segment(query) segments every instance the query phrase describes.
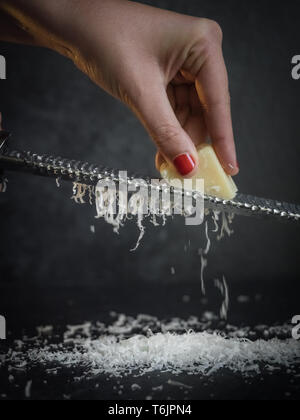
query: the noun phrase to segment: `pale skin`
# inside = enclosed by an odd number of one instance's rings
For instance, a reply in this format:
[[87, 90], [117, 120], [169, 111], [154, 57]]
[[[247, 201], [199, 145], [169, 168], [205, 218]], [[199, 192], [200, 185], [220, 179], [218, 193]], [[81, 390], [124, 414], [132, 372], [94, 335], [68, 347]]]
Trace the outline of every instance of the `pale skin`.
[[222, 51], [222, 40], [223, 36], [220, 26], [214, 21], [182, 15], [125, 0], [53, 0], [49, 1], [33, 0], [0, 0], [0, 39], [4, 41], [23, 43], [50, 48], [70, 58], [78, 68], [86, 74], [100, 87], [123, 102], [135, 113], [146, 129], [157, 147], [156, 165], [158, 169], [165, 160], [173, 164], [177, 157], [188, 153], [193, 159], [196, 165], [186, 177], [193, 176], [197, 170], [198, 160], [196, 146], [210, 138], [223, 168], [230, 175], [236, 175], [239, 171], [233, 133], [227, 73]]

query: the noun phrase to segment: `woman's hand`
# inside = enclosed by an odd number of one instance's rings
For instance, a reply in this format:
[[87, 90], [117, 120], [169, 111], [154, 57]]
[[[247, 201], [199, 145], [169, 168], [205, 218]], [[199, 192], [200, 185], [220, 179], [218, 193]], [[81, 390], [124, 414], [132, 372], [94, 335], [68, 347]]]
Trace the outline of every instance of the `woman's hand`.
[[238, 174], [238, 169], [233, 134], [227, 73], [222, 52], [222, 32], [218, 24], [210, 20], [195, 18], [158, 9], [125, 0], [52, 0], [48, 3], [37, 0], [4, 0], [2, 8], [22, 25], [26, 32], [37, 44], [50, 47], [66, 55], [99, 86], [129, 106], [142, 122], [158, 148], [157, 167], [165, 160], [173, 163], [181, 174], [188, 177], [193, 175], [198, 164], [196, 146], [210, 137], [217, 154], [226, 172], [231, 175]]

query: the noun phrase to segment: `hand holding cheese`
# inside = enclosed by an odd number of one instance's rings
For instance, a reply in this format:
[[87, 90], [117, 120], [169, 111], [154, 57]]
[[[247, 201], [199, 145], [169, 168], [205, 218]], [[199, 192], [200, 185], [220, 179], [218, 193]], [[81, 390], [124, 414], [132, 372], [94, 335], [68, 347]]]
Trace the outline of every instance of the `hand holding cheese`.
[[[198, 153], [199, 165], [196, 174], [191, 178], [194, 182], [194, 186], [193, 189], [196, 189], [196, 179], [204, 179], [205, 194], [222, 199], [230, 200], [234, 198], [238, 190], [232, 178], [226, 174], [220, 163], [212, 146], [205, 143], [198, 147]], [[165, 163], [163, 163], [160, 168], [161, 176], [165, 179], [172, 185], [172, 181], [175, 179], [183, 179], [172, 165]]]
[[238, 169], [232, 126], [227, 72], [222, 51], [222, 30], [216, 22], [207, 19], [188, 16], [126, 0], [53, 0], [49, 1], [33, 0], [0, 0], [0, 40], [33, 44], [53, 49], [73, 60], [76, 66], [89, 76], [96, 84], [127, 105], [138, 117], [150, 135], [159, 152], [158, 162], [165, 161], [176, 166], [178, 173], [184, 176], [193, 176], [201, 165], [198, 161], [197, 146], [210, 137], [217, 156], [227, 175], [237, 175]]

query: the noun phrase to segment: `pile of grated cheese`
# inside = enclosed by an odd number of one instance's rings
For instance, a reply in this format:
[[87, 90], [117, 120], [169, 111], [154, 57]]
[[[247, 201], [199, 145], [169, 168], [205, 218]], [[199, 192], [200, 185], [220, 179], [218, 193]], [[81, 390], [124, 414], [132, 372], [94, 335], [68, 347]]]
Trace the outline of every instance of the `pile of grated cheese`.
[[[272, 372], [278, 369], [292, 370], [300, 365], [300, 342], [290, 338], [292, 327], [288, 325], [273, 327], [259, 326], [254, 329], [248, 328], [241, 329], [228, 325], [219, 330], [213, 327], [219, 321], [213, 314], [207, 314], [200, 320], [194, 317], [184, 320], [176, 318], [166, 321], [161, 321], [154, 317], [143, 315], [134, 318], [123, 315], [111, 314], [117, 319], [110, 325], [86, 323], [82, 325], [68, 327], [60, 344], [50, 344], [50, 336], [56, 333], [49, 327], [39, 329], [39, 335], [35, 340], [29, 339], [27, 343], [18, 341], [18, 346], [7, 354], [1, 363], [20, 368], [29, 369], [35, 366], [43, 367], [50, 372], [61, 367], [85, 369], [84, 378], [100, 374], [118, 377], [133, 374], [137, 376], [157, 371], [175, 374], [203, 375], [208, 376], [225, 369], [247, 376], [258, 374], [264, 371]], [[257, 338], [269, 336], [269, 339]]]
[[137, 335], [127, 339], [119, 339], [113, 336], [105, 336], [95, 340], [87, 340], [82, 344], [82, 348], [69, 351], [50, 349], [33, 349], [28, 355], [30, 362], [39, 364], [56, 363], [60, 365], [85, 367], [91, 374], [111, 374], [115, 376], [136, 373], [143, 374], [155, 371], [162, 371], [177, 374], [183, 373], [209, 375], [222, 369], [228, 369], [234, 372], [247, 373], [260, 373], [262, 364], [269, 366], [281, 366], [288, 367], [298, 361], [300, 352], [300, 343], [292, 339], [284, 341], [273, 339], [269, 341], [262, 340], [252, 341], [235, 338], [225, 338], [217, 334], [201, 333], [190, 332], [182, 335], [168, 333], [164, 334], [160, 333], [147, 337]]

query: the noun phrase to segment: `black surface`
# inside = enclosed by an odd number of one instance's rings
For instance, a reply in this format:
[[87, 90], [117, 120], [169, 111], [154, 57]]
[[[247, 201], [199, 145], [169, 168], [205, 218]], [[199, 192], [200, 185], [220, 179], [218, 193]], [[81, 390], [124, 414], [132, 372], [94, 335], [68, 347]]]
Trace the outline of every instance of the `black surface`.
[[[30, 367], [27, 372], [8, 371], [7, 367], [0, 370], [0, 399], [19, 399], [25, 399], [25, 388], [28, 381], [32, 379], [32, 388], [31, 399], [97, 399], [144, 400], [150, 396], [155, 400], [214, 399], [277, 399], [298, 400], [300, 395], [300, 370], [296, 375], [289, 373], [287, 368], [270, 373], [262, 368], [262, 374], [247, 377], [224, 370], [209, 377], [183, 374], [176, 376], [169, 373], [154, 372], [140, 377], [131, 376], [118, 378], [111, 378], [105, 375], [76, 380], [86, 373], [81, 368], [59, 369], [57, 375], [46, 373], [46, 369], [54, 366]], [[160, 319], [179, 316], [186, 320], [190, 315], [200, 316], [204, 310], [217, 310], [219, 303], [200, 304], [201, 292], [190, 285], [160, 288], [137, 284], [131, 289], [124, 285], [116, 291], [111, 287], [59, 289], [55, 288], [24, 290], [18, 295], [15, 290], [6, 291], [6, 298], [15, 305], [2, 305], [9, 315], [9, 340], [6, 344], [7, 348], [14, 339], [21, 338], [25, 332], [28, 337], [36, 336], [35, 327], [39, 325], [55, 325], [56, 329], [64, 331], [66, 325], [77, 325], [87, 321], [108, 323], [112, 321], [109, 315], [110, 310], [132, 316], [142, 313], [154, 315]], [[261, 290], [261, 299], [258, 303], [250, 293], [250, 303], [242, 304], [237, 302], [236, 292], [233, 288], [231, 296], [231, 306], [228, 322], [232, 325], [248, 326], [252, 327], [258, 324], [272, 325], [278, 321], [278, 313], [283, 319], [297, 306], [297, 299], [287, 301], [283, 295]], [[182, 296], [193, 291], [190, 304], [183, 303]], [[170, 379], [182, 383], [190, 388], [174, 386], [167, 383]], [[142, 390], [132, 391], [131, 384], [138, 384]], [[163, 385], [163, 391], [153, 391], [152, 388]], [[15, 379], [11, 384], [8, 379], [11, 373]], [[121, 388], [123, 395], [118, 395]]]
[[[36, 400], [117, 400], [146, 400], [150, 397], [154, 400], [177, 400], [181, 401], [190, 400], [299, 400], [300, 380], [291, 378], [288, 374], [280, 372], [270, 375], [266, 374], [246, 379], [240, 375], [225, 371], [213, 375], [209, 378], [196, 376], [187, 377], [183, 375], [175, 376], [165, 373], [158, 372], [137, 378], [132, 377], [117, 379], [112, 379], [106, 376], [99, 376], [93, 379], [76, 382], [73, 378], [83, 373], [79, 370], [60, 370], [57, 375], [46, 375], [44, 369], [34, 369], [26, 375], [22, 374], [17, 375], [14, 385], [3, 379], [8, 376], [6, 371], [0, 370], [1, 376], [1, 386], [7, 393], [5, 398], [0, 396], [0, 400], [15, 399], [21, 400], [26, 398], [24, 391], [28, 380], [33, 380], [31, 399]], [[167, 384], [170, 379], [175, 381], [179, 381], [192, 389]], [[131, 388], [132, 384], [139, 384], [141, 390], [133, 392]], [[161, 386], [165, 386], [163, 391], [153, 391], [152, 388]], [[122, 395], [118, 393], [122, 388]]]

